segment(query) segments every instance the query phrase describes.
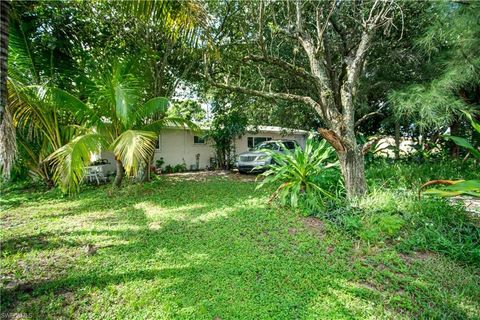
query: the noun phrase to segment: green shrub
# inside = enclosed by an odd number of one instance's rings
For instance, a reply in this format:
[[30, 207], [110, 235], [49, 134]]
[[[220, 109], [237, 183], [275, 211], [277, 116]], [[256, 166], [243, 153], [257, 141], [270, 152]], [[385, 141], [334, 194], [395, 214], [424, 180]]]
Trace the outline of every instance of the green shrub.
[[[422, 185], [421, 189], [428, 186], [435, 185], [448, 185], [440, 188], [431, 188], [422, 193], [433, 196], [450, 197], [464, 195], [480, 198], [480, 179], [476, 180], [467, 180], [463, 179], [455, 180], [448, 180], [444, 178], [440, 179], [431, 180]], [[445, 138], [466, 149], [478, 160], [480, 160], [480, 152], [476, 146], [468, 140], [462, 137], [452, 136], [446, 135]], [[480, 123], [476, 122], [470, 114], [465, 113], [475, 131], [480, 132]]]
[[380, 246], [384, 243], [394, 244], [402, 252], [417, 251], [435, 252], [465, 263], [480, 265], [480, 237], [479, 218], [468, 214], [463, 206], [443, 199], [425, 198], [419, 199], [414, 185], [418, 188], [417, 180], [428, 180], [427, 177], [433, 177], [437, 174], [453, 178], [457, 175], [464, 175], [473, 178], [478, 177], [478, 172], [472, 169], [472, 163], [459, 164], [460, 172], [450, 167], [451, 163], [427, 163], [414, 166], [407, 163], [399, 163], [377, 162], [366, 170], [370, 180], [370, 194], [354, 203], [338, 202], [324, 212], [316, 212], [316, 215], [329, 222], [332, 226], [354, 238], [374, 246]]
[[391, 239], [399, 235], [401, 229], [405, 223], [404, 219], [399, 215], [392, 215], [388, 213], [378, 215], [368, 216], [359, 232], [359, 237], [363, 240], [370, 242], [375, 242], [388, 239]]
[[412, 214], [407, 217], [406, 222], [408, 225], [408, 232], [401, 243], [399, 245], [400, 249], [407, 250], [432, 251], [444, 254], [458, 260], [480, 265], [480, 228], [477, 220], [466, 212], [463, 206], [453, 204], [445, 200], [439, 199], [424, 199], [420, 201], [412, 201], [410, 208]]
[[156, 167], [157, 169], [161, 169], [163, 165], [165, 162], [163, 157], [159, 158], [161, 159], [156, 160]]
[[174, 174], [175, 173], [183, 172], [187, 171], [187, 168], [185, 163], [181, 163], [183, 164], [178, 164], [174, 166], [172, 170]]
[[268, 170], [261, 175], [264, 179], [258, 184], [257, 189], [267, 185], [273, 185], [277, 186], [277, 190], [273, 193], [272, 198], [279, 198], [284, 205], [288, 205], [295, 208], [301, 203], [313, 208], [325, 205], [325, 199], [335, 200], [335, 195], [322, 186], [321, 180], [328, 177], [327, 172], [337, 170], [338, 172], [338, 162], [335, 161], [333, 149], [325, 140], [319, 141], [315, 140], [312, 134], [307, 138], [305, 149], [298, 147], [292, 152], [285, 148], [285, 153], [280, 153], [270, 150], [263, 150], [271, 157], [274, 164], [270, 165]]

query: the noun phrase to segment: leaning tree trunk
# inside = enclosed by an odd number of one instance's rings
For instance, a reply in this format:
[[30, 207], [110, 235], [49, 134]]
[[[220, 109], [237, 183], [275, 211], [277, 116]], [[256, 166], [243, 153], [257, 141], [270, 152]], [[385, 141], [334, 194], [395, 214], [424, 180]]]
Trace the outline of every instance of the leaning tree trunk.
[[8, 37], [9, 21], [10, 1], [0, 1], [0, 66], [0, 123], [2, 123], [5, 109], [7, 104], [7, 84], [8, 62], [7, 64], [8, 56]]
[[114, 182], [114, 186], [116, 187], [120, 187], [124, 176], [124, 169], [122, 161], [118, 159], [116, 159], [116, 176]]

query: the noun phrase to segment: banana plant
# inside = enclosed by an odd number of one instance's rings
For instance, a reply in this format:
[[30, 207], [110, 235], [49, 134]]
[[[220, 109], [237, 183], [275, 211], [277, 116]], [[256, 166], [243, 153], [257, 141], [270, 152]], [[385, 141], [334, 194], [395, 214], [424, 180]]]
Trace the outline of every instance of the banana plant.
[[[432, 185], [441, 185], [441, 188], [430, 188], [423, 192], [423, 194], [442, 197], [465, 196], [471, 196], [480, 198], [480, 179], [474, 179], [472, 180], [432, 180], [427, 182], [420, 187], [419, 196], [421, 195], [423, 189]], [[477, 160], [480, 160], [480, 151], [470, 142], [466, 138], [447, 135], [445, 138], [468, 150]], [[474, 130], [480, 133], [480, 123], [476, 122], [469, 113], [464, 113], [470, 122]]]

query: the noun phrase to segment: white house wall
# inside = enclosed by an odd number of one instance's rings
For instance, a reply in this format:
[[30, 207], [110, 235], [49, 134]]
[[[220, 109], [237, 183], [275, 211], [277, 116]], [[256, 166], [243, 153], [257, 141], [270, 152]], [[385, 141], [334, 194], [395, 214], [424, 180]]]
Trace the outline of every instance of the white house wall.
[[160, 142], [159, 144], [159, 148], [155, 150], [154, 163], [162, 157], [164, 161], [164, 166], [168, 165], [172, 166], [185, 163], [188, 169], [196, 165], [196, 155], [199, 154], [199, 167], [202, 169], [206, 168], [210, 163], [210, 158], [214, 156], [214, 149], [210, 142], [203, 144], [194, 144], [194, 135], [191, 131], [182, 129], [167, 129], [162, 131], [159, 137]]
[[[194, 144], [194, 135], [190, 130], [176, 129], [164, 129], [160, 135], [160, 144], [159, 149], [155, 149], [154, 166], [157, 159], [163, 158], [164, 162], [164, 166], [169, 165], [173, 166], [177, 164], [185, 163], [188, 169], [196, 165], [196, 155], [200, 153], [199, 164], [200, 169], [204, 169], [210, 165], [210, 158], [215, 157], [215, 150], [211, 141], [208, 141], [204, 144]], [[249, 150], [248, 145], [248, 137], [267, 137], [273, 140], [278, 139], [291, 139], [296, 140], [303, 148], [305, 144], [305, 134], [289, 134], [283, 135], [278, 132], [259, 132], [257, 133], [248, 133], [241, 137], [235, 140], [236, 153], [238, 154]]]
[[[163, 168], [167, 165], [173, 166], [185, 163], [189, 171], [196, 163], [196, 155], [199, 154], [199, 165], [200, 169], [204, 169], [210, 165], [210, 158], [215, 157], [215, 150], [211, 141], [208, 141], [204, 144], [194, 144], [194, 135], [190, 130], [180, 129], [164, 129], [159, 136], [159, 148], [155, 150], [153, 165], [162, 157], [164, 161]], [[235, 139], [236, 154], [248, 151], [248, 137], [267, 137], [273, 140], [278, 139], [289, 139], [296, 140], [303, 148], [305, 145], [305, 135], [301, 133], [291, 133], [283, 135], [279, 132], [259, 132], [257, 133], [248, 133], [240, 138]], [[115, 172], [115, 158], [112, 152], [104, 150], [101, 154], [101, 158], [109, 160], [108, 171]]]

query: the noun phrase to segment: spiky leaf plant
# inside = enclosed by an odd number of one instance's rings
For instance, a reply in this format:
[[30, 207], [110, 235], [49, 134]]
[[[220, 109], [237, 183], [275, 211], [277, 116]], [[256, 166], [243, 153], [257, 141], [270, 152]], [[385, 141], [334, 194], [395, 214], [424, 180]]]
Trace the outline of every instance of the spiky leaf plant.
[[275, 192], [271, 195], [271, 201], [275, 198], [279, 198], [283, 204], [287, 204], [295, 208], [299, 205], [299, 199], [303, 196], [315, 196], [333, 199], [336, 197], [333, 194], [321, 187], [318, 177], [322, 175], [326, 170], [332, 170], [338, 167], [338, 161], [333, 158], [334, 154], [334, 150], [325, 140], [317, 141], [312, 134], [308, 138], [304, 149], [296, 147], [293, 152], [282, 146], [285, 152], [281, 153], [270, 150], [264, 150], [272, 159], [273, 164], [269, 166], [268, 170], [259, 176], [263, 178], [258, 185], [257, 189], [261, 188], [266, 185], [279, 185]]

